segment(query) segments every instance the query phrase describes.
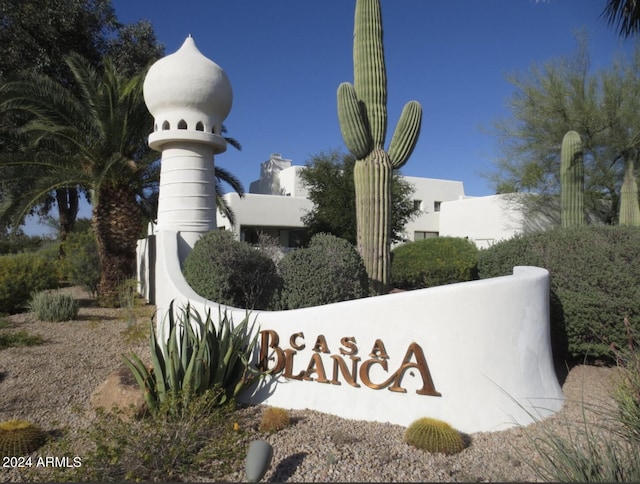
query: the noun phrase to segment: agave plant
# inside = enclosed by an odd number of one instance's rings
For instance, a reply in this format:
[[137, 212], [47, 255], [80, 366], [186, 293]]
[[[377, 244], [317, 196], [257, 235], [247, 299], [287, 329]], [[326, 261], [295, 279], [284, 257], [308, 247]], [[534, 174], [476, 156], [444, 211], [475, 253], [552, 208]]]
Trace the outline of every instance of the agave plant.
[[266, 374], [251, 366], [252, 357], [257, 345], [258, 333], [249, 327], [249, 314], [239, 324], [234, 325], [226, 310], [219, 313], [219, 325], [214, 325], [211, 316], [211, 309], [207, 310], [205, 318], [188, 303], [176, 314], [172, 300], [167, 314], [168, 340], [159, 341], [151, 320], [150, 343], [152, 365], [149, 369], [134, 352], [124, 359], [143, 392], [149, 410], [156, 414], [165, 403], [171, 412], [178, 412], [187, 406], [190, 398], [215, 388], [221, 389], [217, 405], [223, 405], [260, 380]]

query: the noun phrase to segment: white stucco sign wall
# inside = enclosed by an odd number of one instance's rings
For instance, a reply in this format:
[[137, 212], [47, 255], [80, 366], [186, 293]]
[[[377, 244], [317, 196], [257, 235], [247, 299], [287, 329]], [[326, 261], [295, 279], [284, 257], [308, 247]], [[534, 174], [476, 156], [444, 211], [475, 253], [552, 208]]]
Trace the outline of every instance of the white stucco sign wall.
[[[245, 402], [263, 403], [286, 408], [310, 408], [344, 417], [407, 425], [417, 418], [428, 416], [442, 419], [464, 432], [492, 431], [532, 422], [529, 412], [541, 418], [560, 410], [564, 397], [554, 371], [550, 343], [548, 270], [532, 267], [515, 267], [513, 275], [288, 311], [256, 311], [252, 314], [269, 358], [266, 363], [272, 369], [281, 363], [286, 367], [242, 398]], [[177, 233], [158, 232], [157, 303], [161, 317], [173, 298], [178, 306], [189, 302], [203, 314], [209, 309], [218, 315], [218, 305], [195, 294], [182, 277], [177, 256]], [[227, 307], [236, 322], [245, 317], [245, 310]]]

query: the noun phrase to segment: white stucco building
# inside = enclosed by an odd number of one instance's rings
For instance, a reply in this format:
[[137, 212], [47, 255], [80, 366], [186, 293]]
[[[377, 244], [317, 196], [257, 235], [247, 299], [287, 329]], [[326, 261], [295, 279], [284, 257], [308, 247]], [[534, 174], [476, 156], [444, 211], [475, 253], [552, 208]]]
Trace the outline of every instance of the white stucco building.
[[[465, 195], [463, 183], [458, 181], [406, 176], [406, 180], [414, 186], [413, 203], [420, 208], [420, 214], [405, 226], [405, 240], [411, 241], [440, 236], [468, 237], [481, 249], [498, 241], [510, 238], [524, 230], [523, 216], [515, 204], [503, 195], [473, 197]], [[242, 199], [235, 193], [228, 193], [224, 197], [236, 216], [236, 224], [234, 228], [223, 214], [218, 213], [218, 227], [235, 232], [237, 239], [256, 243], [258, 234], [262, 232], [278, 239], [283, 247], [297, 247], [303, 239], [304, 229], [302, 217], [314, 207], [307, 197], [307, 191], [300, 179], [300, 173], [306, 167], [293, 165], [291, 160], [283, 159], [280, 153], [273, 153], [268, 160], [261, 164], [260, 179], [251, 183], [249, 192]]]

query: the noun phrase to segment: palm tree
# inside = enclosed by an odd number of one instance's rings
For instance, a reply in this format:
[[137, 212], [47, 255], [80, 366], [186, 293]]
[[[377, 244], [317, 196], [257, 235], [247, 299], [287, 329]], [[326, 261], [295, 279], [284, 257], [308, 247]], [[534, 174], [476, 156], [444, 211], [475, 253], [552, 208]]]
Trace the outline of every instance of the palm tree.
[[624, 37], [628, 37], [640, 31], [640, 0], [608, 0], [605, 8], [602, 14], [606, 19], [610, 25], [616, 25], [619, 30], [619, 34]]
[[[224, 182], [230, 185], [233, 190], [243, 199], [245, 193], [243, 185], [237, 177], [227, 170], [217, 166], [215, 166], [215, 176], [217, 181], [216, 186], [216, 206], [227, 218], [232, 226], [236, 224], [235, 214], [223, 197], [224, 193], [221, 182]], [[242, 148], [239, 141], [232, 137], [224, 136], [225, 141], [240, 152]], [[227, 132], [227, 127], [223, 124], [221, 130], [223, 134]]]
[[101, 305], [115, 305], [118, 287], [122, 280], [135, 276], [136, 242], [142, 231], [145, 204], [141, 202], [157, 188], [158, 178], [157, 156], [147, 147], [146, 138], [153, 120], [145, 105], [142, 92], [144, 74], [128, 78], [119, 74], [110, 59], [104, 59], [102, 72], [98, 72], [81, 56], [74, 54], [65, 59], [73, 74], [73, 90], [42, 74], [30, 73], [0, 86], [0, 112], [18, 111], [27, 114], [29, 120], [19, 129], [29, 140], [21, 163], [38, 167], [38, 174], [29, 188], [16, 202], [24, 211], [40, 203], [44, 196], [60, 189], [78, 189], [86, 193], [92, 204], [92, 225], [96, 236], [102, 271], [98, 294]]
[[235, 192], [242, 198], [245, 194], [243, 185], [237, 177], [227, 170], [216, 165], [214, 169], [216, 180], [217, 180], [215, 189], [216, 191], [216, 206], [227, 218], [232, 226], [235, 226], [236, 221], [234, 212], [223, 197], [224, 193], [221, 182], [224, 182], [230, 185]]

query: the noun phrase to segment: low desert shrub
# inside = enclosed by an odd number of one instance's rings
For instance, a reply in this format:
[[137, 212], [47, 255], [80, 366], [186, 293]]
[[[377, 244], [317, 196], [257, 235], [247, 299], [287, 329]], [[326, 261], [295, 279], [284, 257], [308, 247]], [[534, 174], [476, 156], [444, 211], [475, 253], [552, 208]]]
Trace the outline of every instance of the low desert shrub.
[[[580, 419], [559, 421], [554, 428], [540, 427], [541, 433], [534, 437], [530, 437], [532, 445], [539, 457], [532, 460], [530, 454], [520, 456], [542, 481], [549, 482], [640, 482], [640, 454], [637, 450], [640, 446], [640, 398], [639, 387], [640, 355], [634, 346], [627, 348], [613, 350], [618, 362], [618, 380], [614, 385], [614, 405], [579, 403], [582, 413]], [[558, 425], [564, 429], [558, 432]], [[534, 422], [539, 420], [532, 415]]]
[[640, 329], [640, 228], [613, 226], [587, 226], [578, 228], [560, 228], [541, 233], [515, 237], [479, 252], [478, 271], [481, 279], [512, 274], [514, 266], [536, 266], [548, 269], [550, 273], [551, 328], [554, 354], [564, 357], [567, 352], [576, 359], [593, 358], [611, 360], [610, 344], [621, 347], [626, 344], [627, 338], [623, 321], [627, 318], [633, 331]]
[[477, 262], [478, 250], [473, 242], [466, 239], [454, 237], [436, 237], [407, 243], [397, 247], [392, 251], [391, 274], [391, 282], [393, 286], [402, 289], [410, 290], [472, 280], [477, 278]]
[[[532, 441], [532, 446], [540, 459], [532, 459], [530, 454], [519, 456], [534, 471], [541, 482], [640, 482], [640, 455], [637, 451], [638, 443], [622, 439], [608, 427], [587, 422], [585, 417], [584, 422], [563, 422], [559, 424], [566, 428], [561, 432], [543, 429], [542, 434]], [[591, 418], [601, 421], [610, 417], [608, 410], [585, 408], [584, 413], [593, 411], [600, 415]]]
[[277, 407], [267, 407], [263, 412], [259, 428], [262, 432], [276, 432], [288, 427], [290, 423], [290, 419], [289, 412], [285, 409]]
[[49, 291], [41, 291], [33, 295], [28, 307], [35, 315], [38, 320], [45, 321], [56, 322], [67, 321], [75, 319], [78, 313], [79, 307], [79, 301], [69, 294]]
[[57, 269], [55, 265], [51, 263], [49, 259], [37, 253], [23, 253], [12, 255], [0, 256], [0, 313], [15, 313], [26, 309], [33, 292], [54, 288], [58, 286]]
[[0, 332], [0, 350], [11, 347], [36, 346], [44, 343], [44, 339], [39, 335], [35, 335], [23, 330], [22, 331], [12, 332]]
[[[235, 407], [231, 404], [222, 406], [216, 405], [220, 397], [212, 390], [190, 401], [181, 415], [175, 415], [168, 411], [163, 411], [138, 419], [131, 419], [117, 413], [99, 412], [92, 426], [81, 431], [81, 438], [90, 444], [89, 450], [82, 451], [81, 466], [26, 470], [29, 480], [46, 480], [52, 482], [209, 482], [222, 481], [224, 476], [243, 466], [242, 462], [246, 455], [245, 444], [246, 435], [244, 431], [234, 431], [231, 422], [235, 420]], [[78, 455], [70, 436], [66, 436], [41, 449], [49, 455]]]
[[359, 298], [367, 296], [369, 291], [366, 270], [361, 257], [353, 245], [347, 241], [329, 234], [322, 233], [312, 236], [308, 248], [301, 248], [290, 252], [282, 258], [278, 266], [282, 280], [282, 290], [280, 296], [280, 308], [285, 309], [292, 309], [326, 304]]
[[243, 242], [236, 241], [231, 233], [223, 230], [214, 230], [202, 236], [196, 243], [184, 262], [183, 274], [190, 286], [202, 297], [219, 303], [247, 309], [267, 309], [280, 281], [274, 261], [266, 254]]
[[[640, 340], [637, 332], [633, 332], [627, 319], [625, 323], [628, 337], [628, 344], [624, 347], [612, 347], [619, 371], [615, 382], [613, 396], [618, 409], [614, 419], [622, 424], [623, 435], [622, 437], [640, 447]], [[640, 478], [640, 468], [637, 474]]]

